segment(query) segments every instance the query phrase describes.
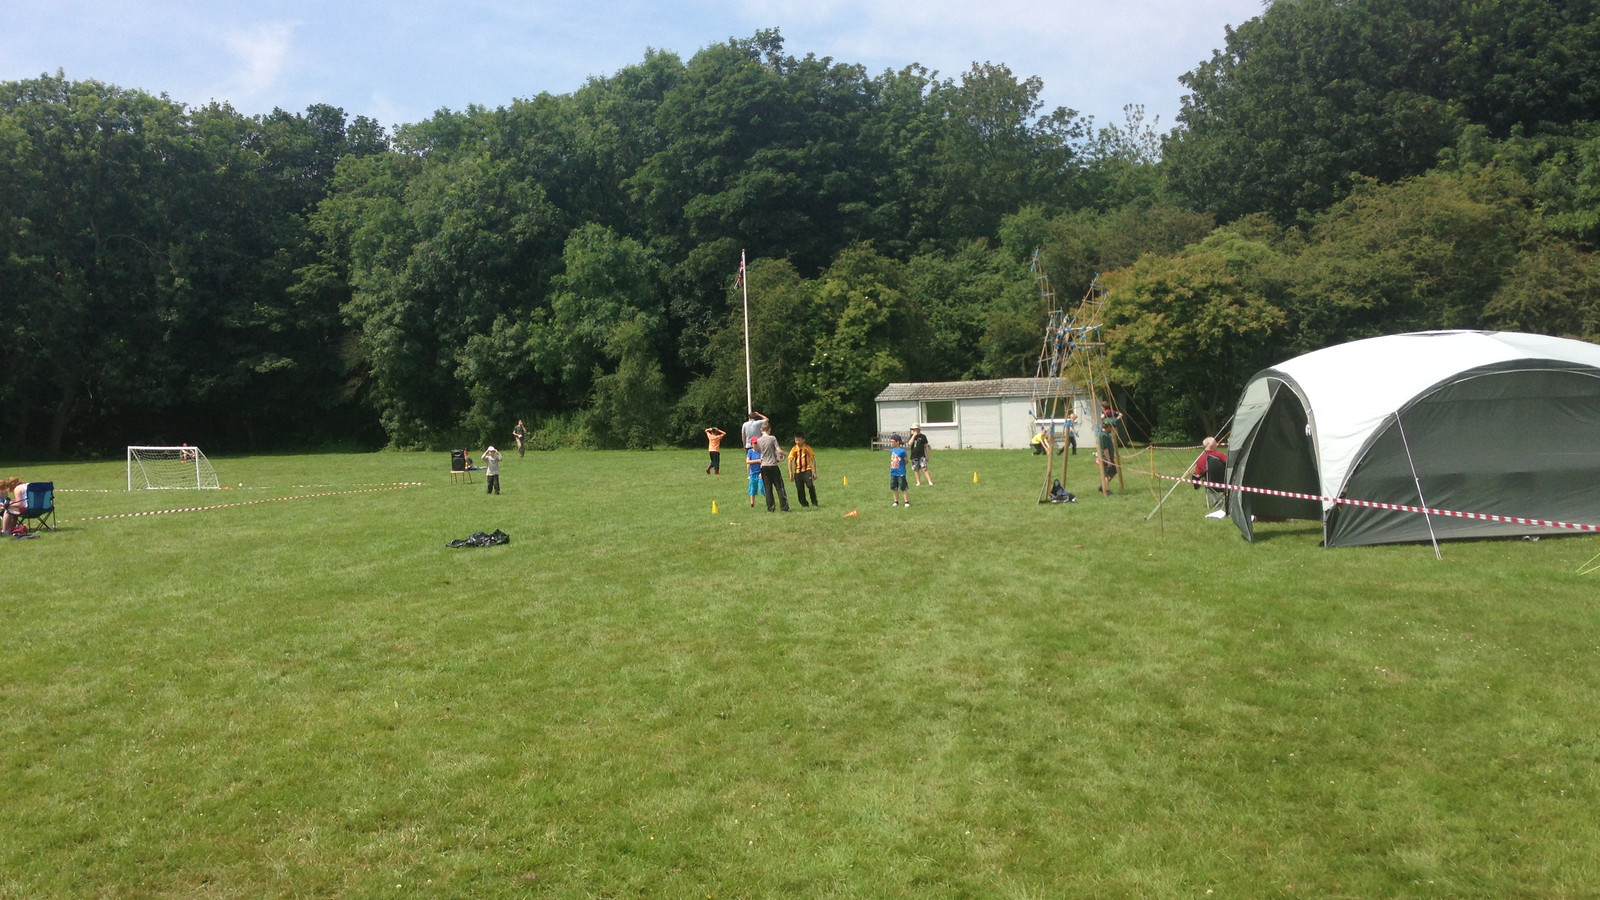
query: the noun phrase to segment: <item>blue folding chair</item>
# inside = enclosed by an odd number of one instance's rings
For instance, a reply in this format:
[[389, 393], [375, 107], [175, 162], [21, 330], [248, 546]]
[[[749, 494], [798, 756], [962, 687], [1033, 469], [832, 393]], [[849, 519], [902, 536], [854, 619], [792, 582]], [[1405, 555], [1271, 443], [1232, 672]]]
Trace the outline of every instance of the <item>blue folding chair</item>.
[[53, 504], [53, 482], [33, 482], [25, 485], [24, 508], [18, 516], [24, 526], [30, 521], [36, 522], [38, 527], [52, 531], [57, 530], [55, 523], [55, 512]]

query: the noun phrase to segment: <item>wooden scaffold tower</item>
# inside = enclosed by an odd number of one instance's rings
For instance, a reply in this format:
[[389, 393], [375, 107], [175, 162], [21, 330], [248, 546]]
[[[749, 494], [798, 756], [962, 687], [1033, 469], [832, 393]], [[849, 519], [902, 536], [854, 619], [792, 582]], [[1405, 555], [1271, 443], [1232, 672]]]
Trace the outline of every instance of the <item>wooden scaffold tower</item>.
[[[1107, 424], [1099, 421], [1101, 409], [1112, 409], [1114, 418], [1120, 419], [1114, 408], [1108, 380], [1103, 321], [1106, 293], [1098, 274], [1077, 306], [1070, 311], [1059, 307], [1053, 286], [1042, 264], [1039, 252], [1035, 251], [1031, 266], [1047, 315], [1046, 327], [1035, 377], [1045, 382], [1047, 391], [1037, 417], [1048, 422], [1042, 445], [1048, 461], [1039, 496], [1039, 502], [1046, 502], [1056, 477], [1055, 466], [1059, 426], [1063, 430], [1074, 427], [1066, 421], [1074, 414], [1076, 397], [1087, 395], [1096, 430], [1108, 426], [1114, 436], [1113, 447], [1122, 442], [1114, 423]], [[1062, 435], [1061, 476], [1065, 476], [1068, 463]], [[1123, 486], [1118, 465], [1119, 489]]]

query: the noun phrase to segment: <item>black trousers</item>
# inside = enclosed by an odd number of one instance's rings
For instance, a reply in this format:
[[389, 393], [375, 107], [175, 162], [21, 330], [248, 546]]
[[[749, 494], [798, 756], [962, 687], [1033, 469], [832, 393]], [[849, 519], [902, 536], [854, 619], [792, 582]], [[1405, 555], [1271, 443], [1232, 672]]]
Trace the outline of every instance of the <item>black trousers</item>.
[[[813, 472], [803, 471], [795, 473], [794, 480], [796, 487], [797, 500], [802, 507], [813, 505], [818, 505], [815, 489], [815, 476]], [[810, 503], [807, 502], [807, 495], [808, 491], [810, 496]]]
[[709, 464], [707, 468], [707, 472], [715, 472], [720, 475], [720, 451], [709, 451]]
[[789, 504], [781, 468], [776, 466], [761, 466], [761, 473], [766, 504], [768, 511], [774, 511], [774, 489], [776, 491], [779, 502], [783, 511], [789, 511]]
[[500, 491], [500, 474], [490, 474], [486, 476], [486, 493], [499, 495]]

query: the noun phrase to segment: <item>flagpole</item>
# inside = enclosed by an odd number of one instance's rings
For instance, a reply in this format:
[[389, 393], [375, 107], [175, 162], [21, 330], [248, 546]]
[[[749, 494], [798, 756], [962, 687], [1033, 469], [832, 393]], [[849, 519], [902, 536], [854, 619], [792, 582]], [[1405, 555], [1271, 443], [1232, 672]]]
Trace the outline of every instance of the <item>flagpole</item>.
[[747, 413], [753, 410], [753, 398], [750, 355], [749, 332], [748, 281], [745, 256], [745, 251], [741, 249], [740, 278], [743, 288], [744, 340], [744, 347], [747, 393]]

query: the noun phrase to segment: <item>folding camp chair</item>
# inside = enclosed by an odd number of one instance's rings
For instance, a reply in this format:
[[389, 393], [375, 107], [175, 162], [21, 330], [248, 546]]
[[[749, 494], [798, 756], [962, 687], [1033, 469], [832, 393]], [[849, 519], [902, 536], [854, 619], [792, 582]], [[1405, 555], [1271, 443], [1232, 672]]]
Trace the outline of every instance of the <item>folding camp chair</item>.
[[24, 508], [19, 515], [20, 522], [25, 525], [31, 520], [35, 522], [39, 528], [52, 531], [56, 530], [53, 502], [53, 482], [33, 482], [26, 485], [24, 499]]
[[[1212, 455], [1206, 457], [1206, 481], [1212, 484], [1225, 484], [1227, 480], [1226, 469], [1226, 460], [1218, 456]], [[1208, 509], [1224, 505], [1227, 497], [1227, 491], [1207, 487], [1206, 492], [1207, 505]]]
[[472, 483], [472, 470], [468, 468], [466, 450], [451, 450], [450, 455], [450, 469], [451, 483], [455, 484], [458, 477], [464, 479], [466, 483]]

